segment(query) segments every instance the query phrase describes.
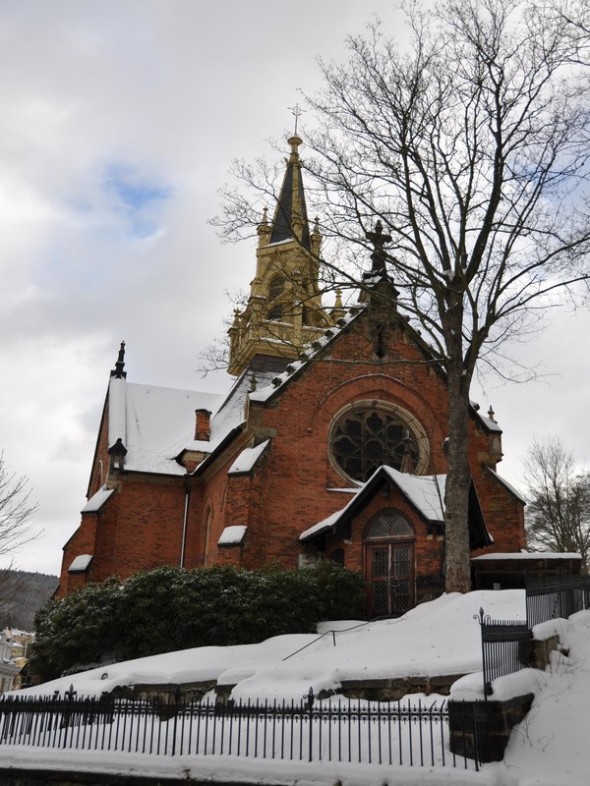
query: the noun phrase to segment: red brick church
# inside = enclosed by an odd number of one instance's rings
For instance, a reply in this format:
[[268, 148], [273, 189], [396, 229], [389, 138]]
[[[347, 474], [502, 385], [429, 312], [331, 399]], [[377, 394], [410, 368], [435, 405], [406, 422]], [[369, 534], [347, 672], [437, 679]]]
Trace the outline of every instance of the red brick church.
[[[360, 287], [359, 303], [348, 311], [338, 297], [332, 309], [323, 308], [318, 284], [321, 235], [307, 220], [298, 139], [295, 135], [273, 221], [265, 216], [258, 228], [256, 270], [244, 312], [236, 312], [230, 332], [229, 372], [237, 378], [229, 394], [219, 395], [128, 382], [123, 344], [108, 385], [81, 523], [65, 546], [58, 596], [114, 575], [123, 579], [136, 572], [164, 565], [191, 567], [228, 563], [254, 569], [273, 562], [295, 569], [326, 557], [364, 573], [368, 583], [368, 614], [397, 614], [443, 591], [445, 444], [447, 424], [445, 378], [428, 346], [396, 306], [396, 290], [380, 264], [383, 242], [379, 225], [372, 237], [375, 249]], [[518, 552], [524, 545], [523, 500], [496, 472], [502, 456], [501, 431], [492, 414], [482, 416], [475, 405], [471, 409], [469, 455], [471, 468], [470, 531], [473, 553]]]

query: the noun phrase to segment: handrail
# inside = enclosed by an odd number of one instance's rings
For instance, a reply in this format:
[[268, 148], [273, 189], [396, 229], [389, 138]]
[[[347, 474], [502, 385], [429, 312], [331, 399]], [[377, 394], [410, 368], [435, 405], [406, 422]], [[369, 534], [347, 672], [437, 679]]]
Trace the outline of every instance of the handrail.
[[404, 618], [406, 613], [398, 618], [393, 618], [389, 616], [385, 615], [378, 616], [364, 622], [362, 622], [349, 628], [339, 630], [331, 629], [326, 631], [310, 642], [307, 643], [293, 652], [281, 659], [281, 663], [285, 661], [316, 643], [322, 639], [331, 632], [333, 640], [333, 646], [336, 646], [336, 641], [335, 634], [349, 632], [358, 628], [363, 627], [377, 621], [388, 619], [395, 619], [396, 622]]

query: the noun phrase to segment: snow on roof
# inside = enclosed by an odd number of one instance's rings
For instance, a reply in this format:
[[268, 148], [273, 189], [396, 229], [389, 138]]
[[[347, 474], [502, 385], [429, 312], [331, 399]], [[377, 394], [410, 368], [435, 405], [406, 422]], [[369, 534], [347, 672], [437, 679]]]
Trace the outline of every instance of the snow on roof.
[[87, 502], [81, 510], [81, 514], [98, 511], [102, 507], [114, 492], [114, 489], [108, 489], [104, 487], [96, 492]]
[[491, 431], [502, 432], [501, 428], [497, 422], [489, 417], [484, 415], [480, 411], [480, 406], [475, 400], [470, 400], [470, 405], [472, 409], [476, 414], [480, 421], [482, 421], [487, 428]]
[[81, 554], [76, 556], [72, 562], [69, 567], [68, 572], [82, 572], [86, 570], [89, 566], [93, 558], [93, 555], [85, 554]]
[[582, 560], [580, 553], [568, 552], [526, 552], [522, 551], [518, 552], [501, 553], [499, 552], [482, 555], [472, 558], [472, 561], [501, 560], [528, 560], [551, 559], [575, 559]]
[[526, 500], [524, 496], [513, 486], [501, 476], [494, 470], [487, 465], [487, 470], [505, 487], [515, 496], [521, 501], [526, 504]]
[[244, 421], [244, 412], [245, 404], [254, 383], [258, 387], [265, 387], [277, 373], [270, 370], [254, 372], [248, 367], [238, 379], [212, 419], [212, 433], [221, 434], [227, 434], [234, 428]]
[[337, 326], [329, 327], [306, 347], [301, 355], [301, 359], [290, 362], [285, 371], [278, 374], [273, 374], [266, 387], [260, 386], [249, 394], [250, 400], [264, 402], [285, 383], [296, 375], [309, 364], [320, 351], [335, 340], [342, 330], [358, 317], [362, 310], [356, 307], [338, 321]]
[[382, 466], [377, 469], [369, 479], [358, 491], [345, 507], [337, 511], [325, 519], [317, 523], [300, 534], [299, 539], [303, 541], [337, 524], [340, 518], [354, 505], [356, 500], [372, 485], [379, 474], [384, 472], [425, 518], [429, 521], [444, 521], [444, 510], [443, 505], [446, 475], [416, 476], [400, 472], [388, 466]]
[[400, 472], [386, 465], [383, 469], [388, 476], [400, 489], [423, 515], [428, 521], [444, 521], [444, 498], [446, 479], [446, 475], [440, 475], [418, 476]]
[[300, 540], [305, 540], [317, 533], [328, 529], [335, 525], [340, 517], [347, 508], [342, 508], [321, 521], [317, 523], [300, 534]]
[[232, 525], [224, 528], [218, 540], [218, 546], [226, 546], [241, 545], [244, 541], [247, 530], [247, 526], [243, 525]]
[[[267, 370], [253, 372], [249, 366], [236, 381], [229, 393], [224, 398], [223, 402], [211, 420], [211, 435], [210, 442], [194, 442], [187, 443], [186, 448], [192, 450], [203, 450], [211, 454], [231, 432], [245, 422], [245, 404], [253, 385], [262, 383], [264, 387], [277, 372]], [[197, 471], [206, 465], [207, 458], [198, 466]]]
[[250, 473], [270, 443], [269, 438], [255, 447], [245, 449], [241, 452], [228, 470], [228, 475], [236, 475]]
[[490, 431], [502, 432], [502, 429], [496, 421], [488, 417], [477, 412], [477, 414], [481, 421], [485, 422], [484, 423]]
[[190, 444], [210, 452], [216, 444], [214, 440], [194, 443], [195, 409], [206, 409], [213, 412], [218, 410], [224, 399], [224, 395], [136, 384], [112, 377], [109, 387], [109, 447], [120, 437], [127, 451], [125, 465], [125, 470], [178, 475], [185, 474], [185, 468], [175, 461], [175, 457]]

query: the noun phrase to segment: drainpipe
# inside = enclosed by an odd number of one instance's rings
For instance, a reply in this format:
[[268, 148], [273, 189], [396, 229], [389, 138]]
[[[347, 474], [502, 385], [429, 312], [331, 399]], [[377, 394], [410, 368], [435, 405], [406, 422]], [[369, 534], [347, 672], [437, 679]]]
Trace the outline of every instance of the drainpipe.
[[190, 489], [187, 482], [185, 482], [185, 499], [183, 521], [182, 535], [180, 559], [180, 567], [184, 569], [185, 562], [185, 558], [187, 534], [188, 516], [190, 496]]

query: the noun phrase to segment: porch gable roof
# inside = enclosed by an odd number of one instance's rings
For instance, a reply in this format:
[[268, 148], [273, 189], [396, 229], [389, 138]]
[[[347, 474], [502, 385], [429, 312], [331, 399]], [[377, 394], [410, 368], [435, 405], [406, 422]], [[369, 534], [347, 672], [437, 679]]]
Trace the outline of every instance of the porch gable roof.
[[[349, 522], [363, 510], [384, 481], [396, 487], [426, 522], [444, 525], [444, 499], [446, 475], [417, 476], [399, 472], [391, 467], [383, 465], [377, 469], [346, 506], [301, 533], [299, 539], [302, 543], [310, 542], [330, 531], [334, 531]], [[471, 483], [469, 498], [470, 549], [479, 548], [492, 544], [493, 540], [487, 529], [481, 507], [473, 483]]]

